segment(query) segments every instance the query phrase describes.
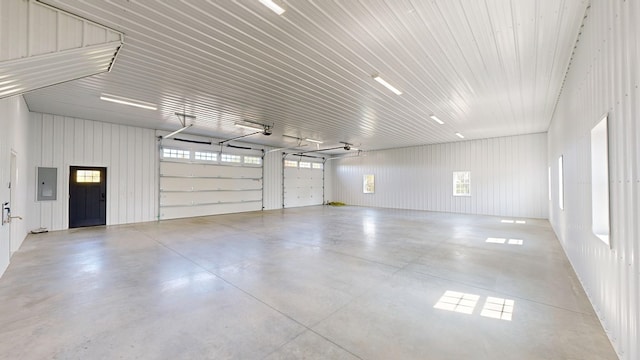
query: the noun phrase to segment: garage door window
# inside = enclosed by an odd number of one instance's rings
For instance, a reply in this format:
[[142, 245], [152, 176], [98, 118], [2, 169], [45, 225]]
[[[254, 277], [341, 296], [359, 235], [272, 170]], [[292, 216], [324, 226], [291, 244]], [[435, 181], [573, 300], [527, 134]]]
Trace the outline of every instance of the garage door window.
[[204, 152], [196, 151], [194, 155], [196, 160], [213, 161], [217, 161], [217, 153], [209, 152]]
[[244, 162], [245, 164], [260, 165], [262, 160], [260, 157], [254, 156], [244, 156]]
[[241, 163], [241, 156], [239, 155], [226, 154], [222, 154], [221, 157], [221, 161], [225, 162], [236, 163]]
[[190, 151], [186, 150], [167, 148], [163, 148], [163, 158], [189, 159], [190, 157]]

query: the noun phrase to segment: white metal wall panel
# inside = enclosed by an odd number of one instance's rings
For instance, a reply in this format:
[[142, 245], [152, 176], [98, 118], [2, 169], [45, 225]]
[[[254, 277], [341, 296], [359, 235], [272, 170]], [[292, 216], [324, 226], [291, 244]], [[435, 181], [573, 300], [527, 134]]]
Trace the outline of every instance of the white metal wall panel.
[[267, 148], [263, 163], [264, 169], [264, 180], [263, 184], [264, 188], [264, 201], [263, 205], [265, 210], [282, 209], [282, 192], [283, 186], [282, 182], [283, 178], [283, 170], [282, 151], [276, 151], [268, 152], [272, 149]]
[[9, 261], [9, 254], [15, 252], [21, 245], [29, 229], [27, 222], [31, 217], [31, 210], [29, 206], [28, 195], [32, 189], [28, 187], [27, 175], [30, 171], [28, 152], [28, 109], [21, 95], [0, 100], [0, 204], [10, 200], [10, 191], [7, 185], [10, 181], [10, 159], [12, 151], [16, 152], [17, 168], [17, 183], [15, 187], [16, 197], [11, 199], [11, 207], [13, 216], [22, 216], [23, 220], [14, 219], [10, 226], [0, 226], [0, 277], [8, 265]]
[[108, 71], [111, 67], [122, 44], [122, 34], [97, 24], [33, 0], [7, 0], [0, 2], [0, 43], [3, 49], [0, 53], [0, 75], [9, 86], [0, 87], [0, 98], [28, 92], [33, 90], [82, 78]]
[[[550, 221], [620, 358], [629, 360], [640, 358], [640, 222], [640, 125], [640, 93], [638, 89], [640, 78], [639, 64], [640, 38], [640, 6], [637, 1], [609, 0], [593, 1], [584, 25], [549, 132], [549, 162], [552, 170], [552, 200], [550, 204]], [[592, 233], [591, 201], [590, 132], [606, 112], [609, 116], [609, 157], [611, 249]], [[558, 178], [557, 159], [563, 155], [564, 169], [564, 211], [558, 208]]]
[[324, 173], [322, 169], [284, 167], [284, 202], [283, 207], [287, 208], [316, 205], [322, 205], [324, 196]]
[[[354, 205], [477, 214], [520, 217], [547, 218], [546, 134], [536, 134], [478, 140], [367, 152], [357, 156], [335, 159], [326, 163], [332, 168], [333, 188], [332, 200]], [[453, 197], [452, 171], [471, 171], [471, 197]], [[373, 174], [375, 178], [375, 194], [363, 194], [362, 183], [364, 174]]]
[[103, 26], [33, 0], [6, 0], [0, 2], [0, 15], [2, 19], [0, 23], [0, 41], [3, 45], [0, 50], [0, 61], [24, 58], [34, 56], [110, 42], [122, 40], [120, 33]]
[[[157, 218], [157, 148], [154, 130], [39, 113], [30, 113], [31, 162], [34, 169], [39, 166], [58, 168], [58, 200], [52, 201], [34, 202], [33, 218], [29, 220], [30, 228], [45, 227], [51, 230], [59, 230], [68, 228], [68, 187], [69, 167], [75, 165], [98, 166], [107, 167], [107, 225], [151, 221]], [[35, 184], [35, 170], [30, 173], [28, 184]], [[36, 190], [32, 189], [28, 194], [34, 194]]]

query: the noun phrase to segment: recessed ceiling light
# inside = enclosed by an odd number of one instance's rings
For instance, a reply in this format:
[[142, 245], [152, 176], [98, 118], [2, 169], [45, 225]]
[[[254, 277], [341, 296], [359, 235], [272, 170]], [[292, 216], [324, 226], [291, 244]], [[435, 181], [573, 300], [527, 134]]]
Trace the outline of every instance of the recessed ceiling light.
[[101, 94], [100, 99], [106, 101], [127, 105], [152, 110], [157, 110], [157, 105], [152, 103], [137, 100], [109, 94]]
[[259, 0], [262, 4], [266, 6], [274, 12], [279, 15], [283, 14], [285, 11], [286, 10], [271, 0]]
[[323, 142], [323, 141], [307, 138], [304, 140], [310, 142], [320, 144], [324, 143]]
[[245, 125], [247, 124], [236, 123], [235, 126], [246, 129], [258, 131], [262, 131], [265, 130], [264, 128], [253, 125]]
[[464, 136], [460, 133], [456, 133], [454, 134], [460, 138], [464, 138]]
[[397, 95], [401, 95], [403, 93], [402, 92], [387, 82], [378, 75], [373, 75], [373, 79], [387, 88], [393, 92]]
[[430, 115], [429, 117], [436, 122], [442, 125], [443, 124], [445, 123], [434, 115]]

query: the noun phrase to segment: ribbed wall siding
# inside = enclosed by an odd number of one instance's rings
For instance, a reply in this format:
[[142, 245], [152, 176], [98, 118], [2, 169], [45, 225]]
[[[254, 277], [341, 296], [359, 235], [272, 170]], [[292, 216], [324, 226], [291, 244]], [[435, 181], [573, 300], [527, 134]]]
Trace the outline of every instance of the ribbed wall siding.
[[[640, 95], [638, 88], [640, 81], [639, 62], [640, 26], [637, 21], [640, 16], [640, 6], [637, 1], [607, 0], [594, 0], [588, 14], [564, 88], [549, 131], [549, 162], [552, 166], [553, 197], [550, 209], [550, 221], [621, 359], [640, 359], [640, 228], [640, 175]], [[609, 156], [611, 249], [591, 232], [591, 196], [590, 131], [607, 112], [609, 116]], [[561, 211], [558, 206], [558, 181], [557, 158], [562, 155], [564, 164], [565, 209]]]
[[11, 199], [10, 207], [14, 216], [21, 216], [23, 220], [14, 219], [10, 225], [0, 226], [0, 276], [9, 264], [10, 253], [15, 252], [21, 245], [28, 231], [26, 221], [30, 216], [27, 205], [27, 196], [32, 190], [24, 176], [30, 168], [27, 144], [29, 112], [21, 95], [0, 100], [0, 205], [10, 200], [10, 190], [8, 186], [10, 179], [10, 161], [12, 151], [16, 153], [17, 165], [18, 183], [14, 185], [16, 198]]
[[[264, 210], [281, 209], [283, 204], [282, 196], [283, 192], [282, 163], [283, 165], [282, 156], [282, 151], [275, 151], [265, 154], [263, 162], [264, 175], [263, 180], [263, 197], [264, 195], [263, 204]], [[270, 148], [265, 148], [265, 151], [269, 152]]]
[[[546, 158], [546, 133], [458, 142], [379, 151], [365, 152], [359, 156], [330, 161], [333, 173], [333, 200], [355, 205], [394, 208], [519, 217], [547, 218], [548, 196]], [[471, 197], [453, 197], [452, 172], [471, 170]], [[362, 194], [362, 180], [364, 174], [375, 174], [375, 194]]]
[[58, 200], [36, 202], [33, 198], [35, 190], [29, 192], [34, 205], [33, 216], [29, 219], [32, 228], [45, 227], [51, 230], [68, 229], [69, 166], [98, 166], [107, 167], [107, 225], [151, 221], [157, 219], [158, 184], [157, 141], [153, 130], [39, 113], [31, 113], [30, 130], [31, 151], [33, 168], [25, 185], [29, 186], [35, 183], [35, 169], [40, 166], [58, 168]]

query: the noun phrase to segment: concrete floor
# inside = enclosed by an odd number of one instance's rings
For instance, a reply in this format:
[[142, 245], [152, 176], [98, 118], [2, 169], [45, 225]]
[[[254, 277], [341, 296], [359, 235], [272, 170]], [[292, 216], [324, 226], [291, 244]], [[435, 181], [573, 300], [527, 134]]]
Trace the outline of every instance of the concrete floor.
[[435, 359], [613, 359], [617, 358], [579, 283], [547, 221], [526, 219], [526, 224], [502, 223], [502, 218], [413, 211], [325, 206], [118, 226], [80, 229], [29, 236], [0, 281], [0, 359]]

